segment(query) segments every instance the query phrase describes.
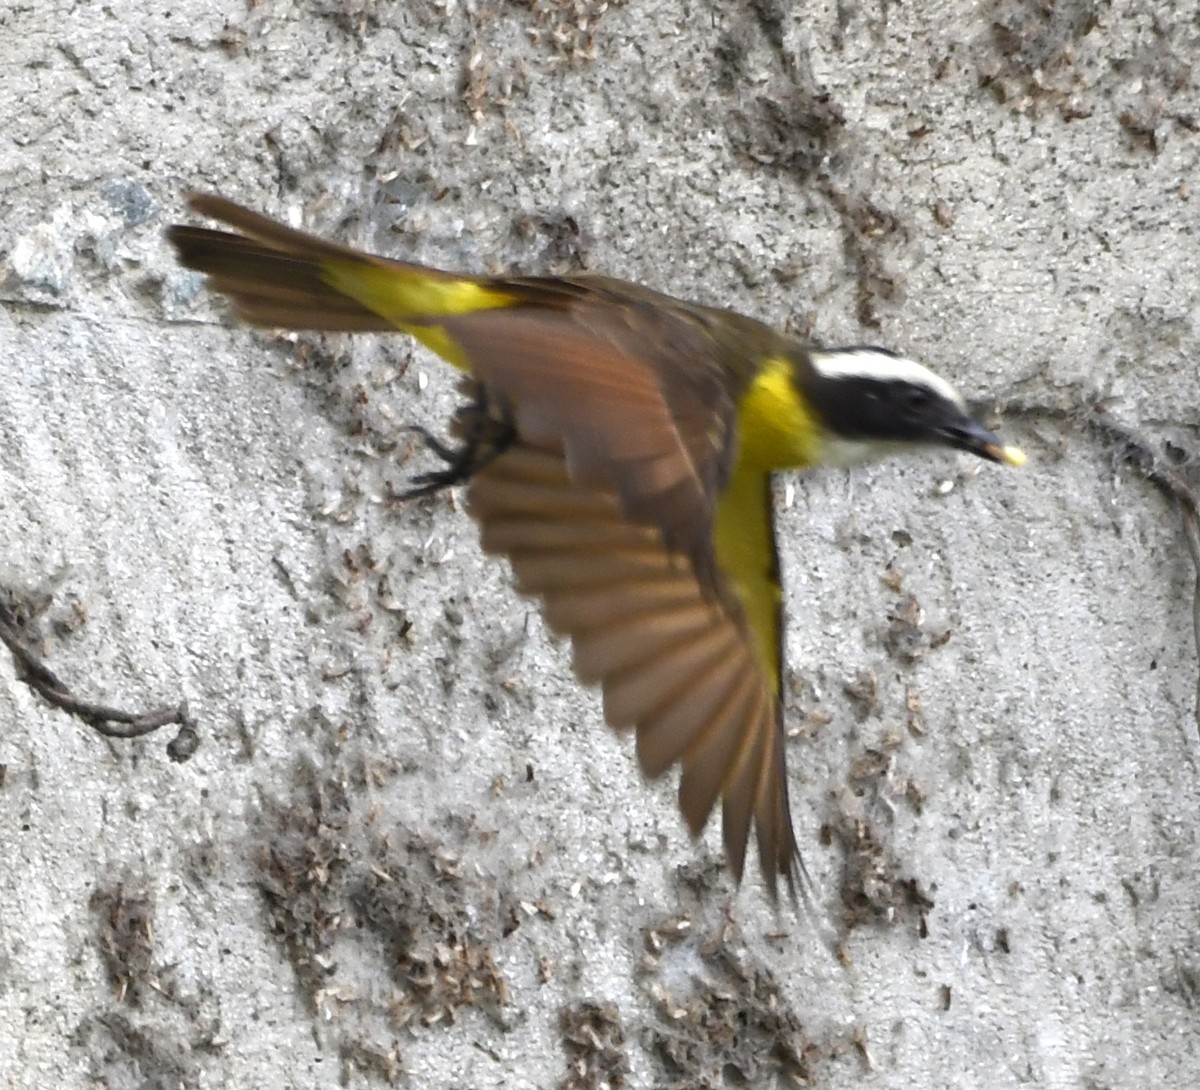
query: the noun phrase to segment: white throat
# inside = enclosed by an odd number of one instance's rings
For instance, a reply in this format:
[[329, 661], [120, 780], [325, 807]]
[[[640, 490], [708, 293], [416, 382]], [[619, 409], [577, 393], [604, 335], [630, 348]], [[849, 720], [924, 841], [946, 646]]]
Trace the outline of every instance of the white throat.
[[850, 439], [838, 436], [830, 432], [825, 432], [821, 439], [820, 465], [841, 468], [851, 468], [914, 450], [914, 444], [900, 441]]

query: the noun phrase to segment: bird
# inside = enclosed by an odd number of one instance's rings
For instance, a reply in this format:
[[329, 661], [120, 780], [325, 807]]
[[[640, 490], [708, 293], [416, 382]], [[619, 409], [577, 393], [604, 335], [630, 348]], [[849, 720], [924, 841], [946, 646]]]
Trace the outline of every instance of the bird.
[[820, 348], [730, 310], [686, 302], [636, 284], [591, 273], [546, 277], [459, 274], [368, 253], [291, 228], [219, 195], [192, 193], [190, 209], [224, 228], [174, 225], [167, 232], [183, 267], [205, 274], [209, 288], [229, 298], [236, 316], [253, 326], [318, 332], [405, 331], [461, 371], [467, 398], [450, 423], [456, 448], [426, 437], [446, 467], [414, 479], [416, 494], [461, 483], [485, 553], [508, 558], [519, 590], [538, 599], [549, 630], [570, 638], [577, 678], [602, 690], [604, 716], [611, 728], [633, 731], [640, 768], [649, 779], [680, 765], [678, 804], [693, 839], [699, 836], [719, 800], [727, 865], [740, 886], [752, 828], [761, 872], [772, 902], [784, 882], [794, 903], [806, 873], [792, 819], [785, 754], [783, 596], [774, 526], [771, 478], [781, 471], [855, 464], [922, 447], [949, 448], [1015, 467], [1026, 457], [981, 423], [952, 384], [914, 360], [876, 345]]

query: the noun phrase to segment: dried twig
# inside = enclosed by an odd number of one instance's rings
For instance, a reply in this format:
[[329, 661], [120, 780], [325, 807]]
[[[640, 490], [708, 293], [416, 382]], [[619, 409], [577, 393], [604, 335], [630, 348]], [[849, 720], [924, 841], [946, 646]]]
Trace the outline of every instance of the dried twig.
[[0, 639], [8, 648], [17, 663], [20, 677], [49, 704], [77, 717], [106, 738], [131, 739], [150, 733], [172, 723], [180, 725], [178, 731], [167, 747], [169, 758], [180, 763], [191, 758], [199, 744], [199, 736], [185, 701], [174, 707], [164, 707], [139, 713], [84, 701], [73, 695], [67, 687], [22, 640], [17, 616], [4, 601], [0, 600]]

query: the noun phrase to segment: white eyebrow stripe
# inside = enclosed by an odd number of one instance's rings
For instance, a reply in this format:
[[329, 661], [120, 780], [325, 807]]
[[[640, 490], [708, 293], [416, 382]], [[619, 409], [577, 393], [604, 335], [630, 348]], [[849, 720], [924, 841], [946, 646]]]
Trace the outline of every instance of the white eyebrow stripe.
[[854, 377], [881, 380], [901, 380], [926, 387], [966, 412], [965, 401], [959, 392], [947, 381], [914, 360], [868, 349], [810, 350], [810, 357], [813, 367], [822, 377], [831, 378]]

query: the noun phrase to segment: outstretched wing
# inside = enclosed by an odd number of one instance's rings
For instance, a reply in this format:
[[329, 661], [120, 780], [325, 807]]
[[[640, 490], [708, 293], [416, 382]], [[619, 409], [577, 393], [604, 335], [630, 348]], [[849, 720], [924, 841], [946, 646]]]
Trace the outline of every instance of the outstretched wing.
[[[631, 522], [618, 495], [574, 480], [559, 446], [519, 443], [471, 478], [468, 508], [479, 523], [484, 550], [508, 557], [522, 591], [539, 596], [548, 626], [573, 640], [575, 670], [583, 682], [602, 685], [606, 721], [615, 728], [634, 728], [641, 769], [652, 778], [681, 763], [679, 804], [693, 835], [698, 835], [719, 796], [722, 800], [724, 842], [731, 870], [740, 881], [751, 824], [755, 827], [762, 870], [773, 896], [782, 875], [794, 893], [800, 860], [789, 812], [783, 736], [779, 719], [777, 653], [779, 634], [778, 584], [770, 581], [775, 553], [747, 567], [735, 579], [719, 568], [721, 594], [709, 596], [684, 556], [667, 548], [656, 528]], [[757, 508], [769, 535], [769, 494], [764, 486], [736, 506], [740, 515]], [[768, 630], [759, 634], [750, 621], [764, 619]], [[767, 662], [768, 648], [776, 648], [775, 663]]]

